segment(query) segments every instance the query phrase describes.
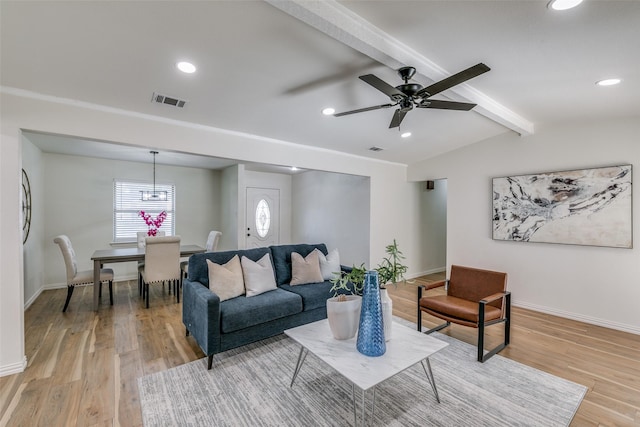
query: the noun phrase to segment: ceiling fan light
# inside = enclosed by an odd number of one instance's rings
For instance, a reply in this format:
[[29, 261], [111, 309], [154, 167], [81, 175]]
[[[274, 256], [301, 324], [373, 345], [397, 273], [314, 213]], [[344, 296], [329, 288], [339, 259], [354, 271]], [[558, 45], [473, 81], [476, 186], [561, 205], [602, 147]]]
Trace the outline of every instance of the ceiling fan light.
[[181, 71], [188, 74], [194, 73], [196, 70], [196, 66], [191, 63], [183, 61], [176, 63], [176, 67]]
[[619, 84], [621, 81], [621, 79], [617, 78], [607, 78], [609, 79], [604, 79], [596, 82], [597, 85], [600, 86], [611, 86]]
[[548, 3], [548, 8], [559, 11], [566, 10], [573, 8], [579, 5], [584, 0], [553, 0]]
[[334, 114], [335, 113], [335, 109], [331, 107], [327, 107], [322, 110], [322, 114], [325, 115], [329, 116]]

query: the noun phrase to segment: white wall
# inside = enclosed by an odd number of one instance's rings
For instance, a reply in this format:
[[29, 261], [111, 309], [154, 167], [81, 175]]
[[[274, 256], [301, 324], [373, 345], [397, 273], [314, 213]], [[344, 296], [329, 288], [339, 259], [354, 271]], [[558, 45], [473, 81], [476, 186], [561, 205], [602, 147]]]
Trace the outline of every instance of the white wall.
[[338, 248], [341, 263], [348, 266], [352, 265], [369, 264], [370, 185], [369, 177], [314, 171], [309, 171], [293, 176], [293, 238], [296, 243], [326, 243], [328, 250]]
[[[420, 271], [421, 260], [414, 244], [416, 230], [420, 230], [419, 201], [415, 184], [406, 183], [406, 166], [379, 161], [277, 140], [129, 112], [102, 106], [3, 88], [0, 99], [2, 142], [0, 146], [2, 169], [0, 223], [0, 287], [3, 296], [0, 303], [0, 376], [24, 365], [22, 248], [20, 220], [20, 188], [21, 148], [20, 129], [130, 144], [160, 151], [169, 150], [278, 165], [296, 165], [304, 169], [322, 170], [371, 177], [370, 240], [369, 244], [370, 264], [376, 263], [384, 256], [384, 246], [394, 238], [406, 243], [407, 264], [412, 271]], [[244, 216], [244, 207], [238, 206], [238, 216]]]
[[[640, 165], [640, 120], [637, 116], [626, 119], [568, 123], [538, 127], [536, 134], [522, 139], [514, 134], [507, 134], [410, 166], [408, 174], [410, 180], [422, 180], [447, 177], [448, 182], [447, 237], [447, 262], [505, 271], [509, 274], [509, 287], [513, 294], [513, 304], [563, 316], [640, 334], [640, 249], [636, 238], [635, 249], [627, 249], [499, 241], [491, 240], [491, 178], [503, 176], [624, 164]], [[636, 196], [633, 202], [633, 220], [636, 225], [640, 219]]]
[[417, 275], [429, 274], [446, 270], [446, 251], [447, 245], [446, 236], [447, 192], [447, 179], [434, 180], [434, 190], [426, 190], [426, 182], [420, 182], [421, 191], [420, 206], [420, 210], [423, 222], [422, 233], [420, 237], [420, 247], [419, 252], [423, 260], [423, 267], [425, 270], [418, 273]]
[[23, 371], [27, 364], [24, 341], [24, 294], [23, 259], [21, 213], [21, 180], [22, 144], [20, 130], [16, 127], [5, 126], [6, 122], [4, 118], [0, 123], [0, 281], [0, 292], [2, 296], [0, 300], [0, 376], [7, 375]]
[[[54, 237], [61, 234], [69, 236], [76, 253], [79, 270], [89, 270], [94, 267], [90, 257], [95, 250], [109, 248], [113, 240], [113, 179], [141, 181], [152, 181], [152, 164], [44, 153], [44, 195], [42, 205], [36, 208], [46, 211], [44, 223], [44, 287], [66, 287], [66, 275], [62, 256], [59, 247], [53, 243]], [[156, 165], [156, 182], [164, 184], [174, 184], [176, 193], [175, 235], [179, 235], [185, 244], [205, 245], [209, 231], [220, 226], [219, 202], [220, 198], [220, 172], [204, 169], [160, 165]], [[116, 280], [137, 278], [137, 262], [109, 264], [114, 270]]]
[[23, 137], [22, 152], [22, 168], [26, 171], [30, 183], [32, 204], [30, 229], [28, 237], [23, 247], [23, 254], [24, 264], [23, 268], [24, 280], [24, 302], [25, 310], [39, 296], [45, 283], [44, 271], [41, 267], [44, 263], [44, 239], [45, 229], [44, 222], [46, 211], [44, 203], [44, 184], [46, 180], [44, 173], [44, 161], [41, 151]]
[[[246, 191], [247, 187], [279, 189], [280, 202], [279, 211], [280, 215], [279, 224], [279, 244], [288, 244], [292, 242], [292, 179], [291, 175], [274, 173], [269, 173], [245, 170], [245, 186], [241, 194], [246, 207]], [[247, 230], [246, 215], [242, 218], [238, 218], [242, 221], [244, 227], [243, 230]]]
[[222, 173], [221, 194], [221, 201], [220, 201], [222, 216], [220, 230], [222, 234], [220, 240], [218, 250], [222, 251], [231, 250], [235, 250], [239, 248], [240, 231], [239, 216], [240, 202], [239, 191], [241, 183], [241, 178], [244, 174], [244, 165], [240, 164], [225, 168]]

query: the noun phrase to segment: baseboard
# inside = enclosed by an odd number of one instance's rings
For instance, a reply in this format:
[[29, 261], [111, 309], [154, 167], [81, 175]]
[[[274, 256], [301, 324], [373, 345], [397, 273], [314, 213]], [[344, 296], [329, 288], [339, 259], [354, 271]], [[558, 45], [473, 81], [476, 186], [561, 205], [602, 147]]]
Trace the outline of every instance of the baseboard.
[[40, 287], [36, 292], [30, 299], [25, 302], [24, 307], [25, 312], [35, 301], [40, 295], [44, 289], [44, 287]]
[[[47, 284], [40, 288], [29, 300], [25, 302], [24, 306], [24, 310], [27, 310], [35, 301], [41, 294], [44, 290], [66, 289], [68, 284], [64, 283], [50, 283], [52, 284]], [[127, 281], [133, 280], [137, 281], [139, 277], [135, 276], [125, 276], [121, 277], [114, 278], [114, 282]]]
[[27, 364], [27, 359], [25, 354], [22, 361], [11, 364], [0, 366], [0, 377], [6, 376], [23, 372], [26, 368]]
[[614, 322], [607, 320], [583, 315], [538, 305], [525, 302], [512, 300], [512, 306], [523, 308], [543, 313], [578, 321], [585, 323], [639, 335], [640, 335], [640, 327], [636, 326]]
[[444, 267], [439, 267], [421, 272], [411, 274], [406, 276], [407, 279], [413, 279], [426, 275], [443, 272], [446, 272], [446, 266]]

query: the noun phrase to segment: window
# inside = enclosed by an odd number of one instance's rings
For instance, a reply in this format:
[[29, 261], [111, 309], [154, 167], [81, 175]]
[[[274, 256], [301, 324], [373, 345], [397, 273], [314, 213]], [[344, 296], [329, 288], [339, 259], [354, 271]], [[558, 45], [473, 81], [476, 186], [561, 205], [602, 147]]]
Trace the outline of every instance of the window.
[[271, 215], [269, 206], [265, 199], [261, 199], [257, 205], [256, 210], [255, 217], [256, 225], [256, 229], [260, 237], [264, 238], [268, 234], [270, 226], [270, 215]]
[[149, 200], [145, 201], [141, 200], [141, 191], [154, 191], [153, 183], [114, 181], [113, 226], [113, 243], [136, 242], [136, 233], [140, 231], [148, 231], [147, 225], [139, 214], [142, 209], [154, 218], [163, 211], [167, 211], [167, 216], [160, 228], [167, 235], [174, 235], [175, 227], [174, 213], [175, 209], [175, 186], [170, 184], [155, 184], [155, 192], [166, 191], [168, 198], [164, 201]]

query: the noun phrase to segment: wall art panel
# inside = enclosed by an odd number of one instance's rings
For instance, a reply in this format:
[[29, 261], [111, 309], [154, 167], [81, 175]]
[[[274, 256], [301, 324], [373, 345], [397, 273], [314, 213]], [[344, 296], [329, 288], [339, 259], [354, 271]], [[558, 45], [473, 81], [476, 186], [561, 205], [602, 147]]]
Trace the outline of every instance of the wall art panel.
[[540, 242], [628, 248], [632, 248], [632, 165], [627, 165], [493, 178], [493, 239], [529, 242]]

